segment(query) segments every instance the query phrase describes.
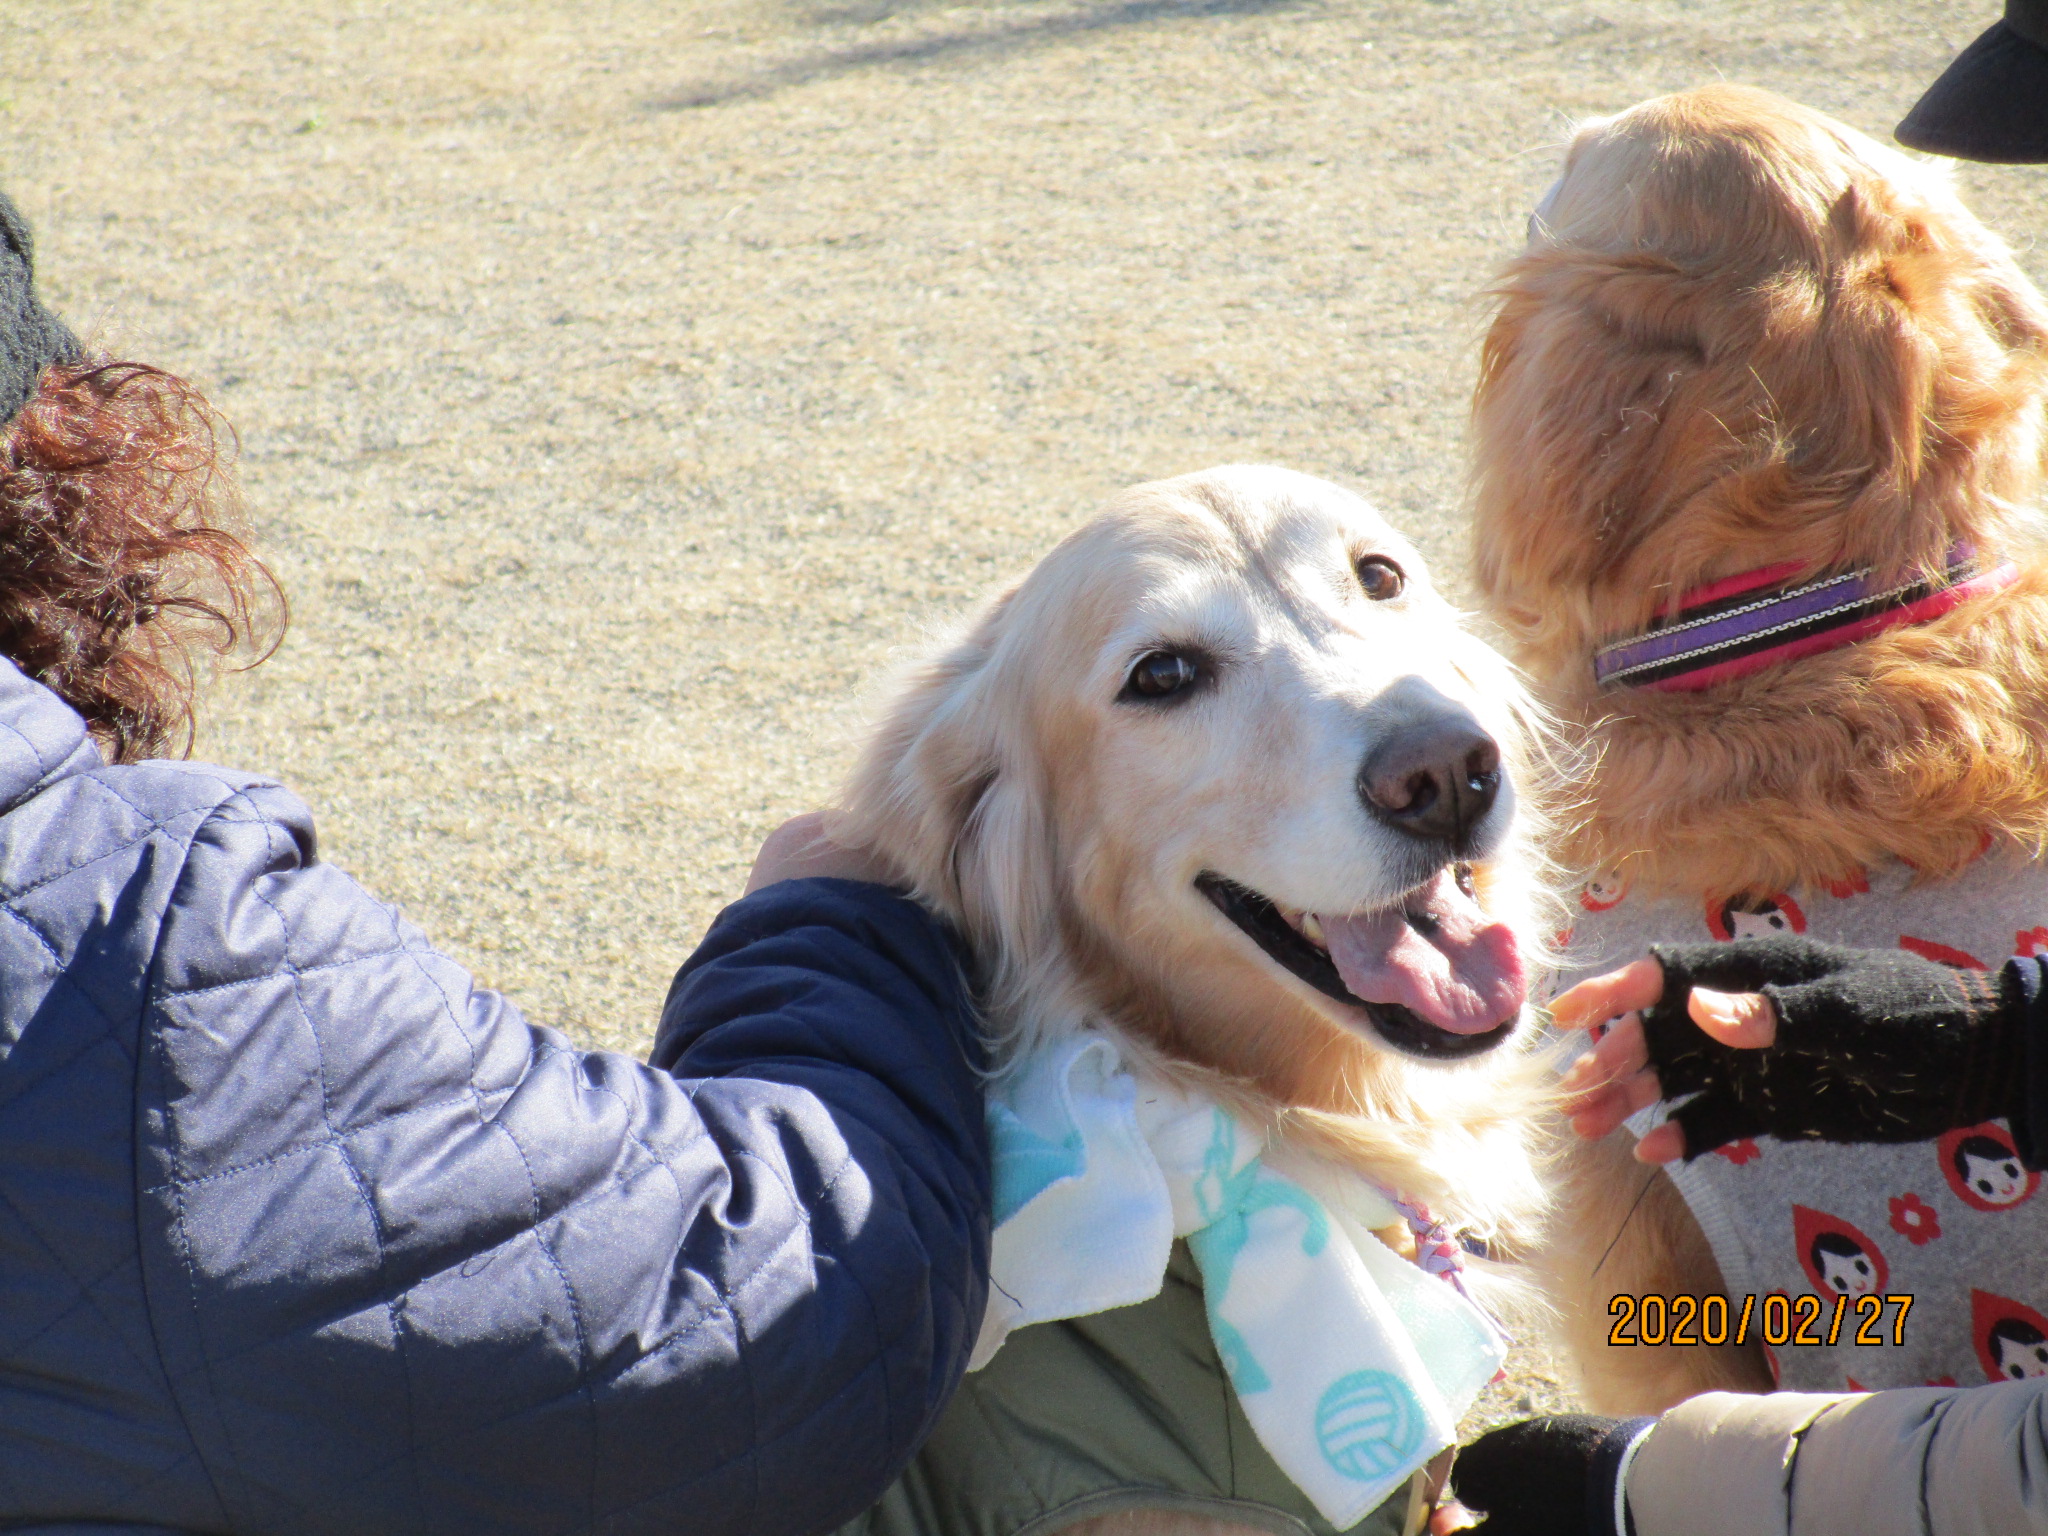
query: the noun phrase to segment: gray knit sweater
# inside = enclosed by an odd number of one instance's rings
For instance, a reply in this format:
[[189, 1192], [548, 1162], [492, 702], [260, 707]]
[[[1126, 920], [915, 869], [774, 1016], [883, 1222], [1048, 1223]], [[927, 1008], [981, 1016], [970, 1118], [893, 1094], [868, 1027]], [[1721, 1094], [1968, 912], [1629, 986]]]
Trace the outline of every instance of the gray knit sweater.
[[[1762, 1299], [1778, 1291], [1791, 1297], [1792, 1340], [1819, 1297], [1820, 1317], [1804, 1333], [1822, 1342], [1765, 1343], [1779, 1383], [1785, 1389], [1834, 1392], [1890, 1386], [1961, 1385], [2048, 1374], [2048, 1199], [2039, 1198], [2040, 1175], [2022, 1168], [2003, 1121], [1952, 1131], [1936, 1141], [1895, 1146], [1745, 1141], [1671, 1169], [1673, 1177], [1713, 1247], [1736, 1318], [1752, 1294], [1751, 1336], [1765, 1338]], [[1837, 888], [1802, 888], [1729, 902], [1633, 894], [1620, 877], [1597, 877], [1580, 895], [1560, 986], [1639, 958], [1652, 943], [1721, 940], [1791, 931], [1829, 942], [1872, 948], [1903, 947], [1944, 963], [1990, 970], [2015, 953], [2048, 953], [2048, 870], [2022, 850], [1998, 843], [1949, 881], [1922, 882], [1902, 863], [1888, 862]], [[1662, 1118], [1660, 1107], [1630, 1123], [1638, 1135]], [[1909, 1308], [1890, 1300], [1879, 1308], [1864, 1298], [1913, 1297]], [[1834, 1329], [1836, 1298], [1844, 1298], [1841, 1327]]]

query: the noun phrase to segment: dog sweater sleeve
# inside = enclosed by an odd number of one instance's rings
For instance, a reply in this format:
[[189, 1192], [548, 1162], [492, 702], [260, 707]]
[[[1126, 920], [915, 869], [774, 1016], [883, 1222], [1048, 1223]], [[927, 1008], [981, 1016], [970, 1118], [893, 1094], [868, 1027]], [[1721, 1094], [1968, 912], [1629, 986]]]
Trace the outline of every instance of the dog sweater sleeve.
[[[1643, 1015], [1646, 1044], [1666, 1098], [1693, 1095], [1671, 1115], [1685, 1132], [1687, 1160], [1742, 1138], [1758, 1135], [1843, 1142], [1904, 1142], [1930, 1139], [1956, 1127], [2005, 1116], [2031, 1166], [2037, 1159], [2034, 1100], [2048, 1097], [2048, 997], [2039, 960], [2019, 958], [1995, 974], [1952, 968], [1904, 951], [1857, 950], [1786, 936], [1706, 946], [1654, 946], [1666, 977], [1663, 997]], [[1779, 1024], [1775, 1044], [1763, 1049], [1731, 1049], [1694, 1026], [1685, 1006], [1694, 985], [1767, 995], [1776, 1007]]]

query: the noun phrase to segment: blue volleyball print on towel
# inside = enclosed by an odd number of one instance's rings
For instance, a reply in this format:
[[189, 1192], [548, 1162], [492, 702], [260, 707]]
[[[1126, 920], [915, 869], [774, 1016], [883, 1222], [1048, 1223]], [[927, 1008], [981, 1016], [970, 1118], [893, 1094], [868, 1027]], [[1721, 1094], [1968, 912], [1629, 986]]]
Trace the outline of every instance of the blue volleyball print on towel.
[[1426, 1416], [1404, 1382], [1386, 1371], [1364, 1370], [1342, 1377], [1326, 1390], [1316, 1410], [1316, 1433], [1325, 1458], [1342, 1476], [1368, 1483], [1408, 1468], [1420, 1452]]

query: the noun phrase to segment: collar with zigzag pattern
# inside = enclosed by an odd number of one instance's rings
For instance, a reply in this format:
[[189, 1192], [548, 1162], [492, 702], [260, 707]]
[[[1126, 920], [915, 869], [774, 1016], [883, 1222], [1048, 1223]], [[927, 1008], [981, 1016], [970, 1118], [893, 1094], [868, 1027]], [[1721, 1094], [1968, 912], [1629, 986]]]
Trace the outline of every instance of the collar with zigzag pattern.
[[1785, 661], [1849, 645], [1897, 625], [1929, 621], [1971, 598], [2009, 585], [2019, 574], [2013, 562], [1990, 565], [1968, 544], [1958, 543], [1950, 548], [1941, 577], [1880, 586], [1871, 569], [1825, 574], [1789, 588], [1783, 584], [1800, 569], [1796, 564], [1781, 564], [1725, 578], [1681, 595], [1673, 609], [1643, 633], [1604, 644], [1594, 654], [1594, 675], [1601, 688], [1642, 687], [1662, 691], [1696, 691]]

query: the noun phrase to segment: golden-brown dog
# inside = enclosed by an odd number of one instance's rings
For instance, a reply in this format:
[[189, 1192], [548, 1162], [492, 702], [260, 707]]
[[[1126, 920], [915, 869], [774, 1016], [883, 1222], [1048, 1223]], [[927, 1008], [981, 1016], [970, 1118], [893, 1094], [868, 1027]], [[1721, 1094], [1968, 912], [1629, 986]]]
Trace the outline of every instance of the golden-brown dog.
[[[1545, 704], [1591, 749], [1590, 814], [1560, 844], [1566, 861], [1620, 889], [1732, 897], [1852, 882], [1882, 860], [1904, 861], [1928, 881], [1953, 875], [1995, 838], [2038, 851], [2048, 833], [2048, 579], [2033, 504], [2042, 474], [2048, 311], [2010, 254], [1956, 199], [1941, 173], [1778, 96], [1721, 86], [1662, 98], [1581, 128], [1502, 283], [1475, 401], [1475, 574]], [[2019, 566], [2017, 579], [1933, 618], [1686, 692], [1596, 685], [1591, 658], [1602, 642], [1641, 634], [1691, 588], [1776, 566], [1798, 579], [1867, 567], [1878, 585], [1939, 576], [1958, 542]], [[1576, 1247], [1562, 1263], [1592, 1396], [1611, 1410], [1655, 1409], [1708, 1386], [1767, 1387], [1760, 1358], [1728, 1349], [1605, 1349], [1610, 1294], [1717, 1290], [1714, 1258], [1685, 1204], [1660, 1175], [1635, 1207], [1645, 1172], [1611, 1144], [1581, 1159], [1574, 1199], [1556, 1226]]]
[[1277, 1143], [1426, 1200], [1454, 1226], [1509, 1244], [1526, 1242], [1541, 1196], [1527, 1141], [1538, 1075], [1521, 1020], [1523, 948], [1539, 895], [1513, 776], [1531, 748], [1519, 690], [1510, 672], [1431, 588], [1417, 552], [1353, 494], [1301, 474], [1238, 466], [1140, 487], [1124, 494], [922, 658], [900, 682], [854, 773], [834, 836], [884, 851], [922, 899], [957, 924], [993, 975], [990, 1015], [1000, 1061], [1083, 1024], [1113, 1031], [1135, 1056], [1264, 1122]]

